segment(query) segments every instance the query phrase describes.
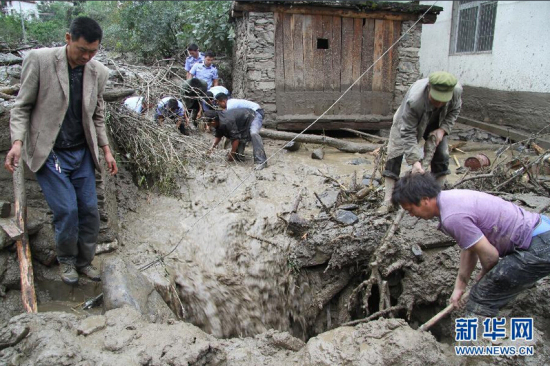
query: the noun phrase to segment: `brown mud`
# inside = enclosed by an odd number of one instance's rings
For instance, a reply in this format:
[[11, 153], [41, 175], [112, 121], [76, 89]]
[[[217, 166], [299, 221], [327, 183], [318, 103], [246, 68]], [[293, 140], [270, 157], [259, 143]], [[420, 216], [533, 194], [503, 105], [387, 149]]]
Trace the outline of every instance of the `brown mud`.
[[[452, 291], [459, 261], [459, 251], [454, 245], [424, 250], [420, 259], [410, 249], [412, 244], [444, 243], [450, 240], [436, 230], [437, 222], [405, 217], [381, 264], [382, 273], [392, 268], [385, 278], [389, 283], [392, 305], [401, 304], [406, 309], [395, 313], [396, 319], [381, 319], [351, 327], [340, 326], [346, 322], [377, 312], [378, 300], [374, 294], [365, 310], [358, 298], [351, 299], [352, 292], [368, 275], [368, 262], [392, 221], [392, 216], [376, 216], [376, 201], [358, 202], [356, 224], [344, 225], [330, 217], [339, 205], [352, 202], [342, 191], [342, 185], [348, 188], [355, 171], [359, 185], [374, 169], [374, 156], [367, 154], [350, 154], [326, 147], [324, 160], [311, 160], [311, 152], [321, 146], [303, 145], [298, 152], [283, 151], [270, 160], [266, 169], [252, 172], [251, 151], [247, 148], [247, 163], [237, 164], [215, 161], [205, 166], [193, 168], [191, 175], [181, 181], [181, 198], [167, 197], [136, 190], [127, 177], [120, 180], [118, 196], [121, 214], [120, 248], [112, 254], [139, 268], [151, 262], [158, 261], [143, 272], [180, 320], [155, 321], [129, 307], [111, 310], [103, 314], [50, 312], [52, 305], [41, 306], [44, 313], [36, 315], [23, 314], [10, 319], [0, 333], [0, 345], [9, 345], [0, 350], [0, 363], [11, 365], [91, 364], [170, 365], [303, 365], [508, 364], [543, 364], [550, 354], [549, 341], [541, 331], [548, 328], [549, 283], [545, 279], [520, 296], [503, 311], [505, 316], [533, 316], [535, 320], [535, 356], [526, 357], [458, 358], [454, 353], [454, 319], [463, 314], [459, 311], [436, 325], [431, 332], [421, 332], [416, 328], [444, 307]], [[541, 209], [550, 199], [515, 195], [532, 210]], [[287, 225], [297, 198], [302, 196], [297, 212], [304, 226], [297, 228]], [[479, 143], [479, 150], [493, 159], [499, 146]], [[268, 157], [279, 149], [283, 142], [264, 140]], [[452, 160], [450, 183], [461, 179]], [[331, 209], [327, 217], [314, 193]], [[461, 163], [475, 151], [457, 155]], [[248, 177], [245, 183], [233, 193], [233, 189]], [[54, 309], [65, 311], [65, 303]], [[26, 331], [26, 337], [15, 342]]]

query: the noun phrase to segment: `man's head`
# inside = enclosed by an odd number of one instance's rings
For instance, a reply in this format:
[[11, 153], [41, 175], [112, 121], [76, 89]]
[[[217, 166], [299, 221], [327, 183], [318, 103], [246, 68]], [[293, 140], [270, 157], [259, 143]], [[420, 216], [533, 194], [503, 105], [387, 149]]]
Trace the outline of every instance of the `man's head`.
[[211, 110], [209, 110], [204, 112], [204, 117], [206, 118], [207, 122], [207, 123], [210, 127], [217, 128], [219, 127], [219, 115], [217, 111]]
[[193, 43], [189, 45], [187, 49], [188, 52], [192, 57], [197, 58], [199, 57], [199, 49], [197, 45]]
[[226, 94], [220, 93], [216, 96], [216, 99], [217, 103], [220, 108], [225, 110], [227, 107], [227, 103], [228, 97]]
[[430, 74], [429, 77], [429, 91], [430, 103], [437, 108], [440, 108], [452, 99], [454, 89], [457, 83], [457, 78], [453, 75], [447, 72], [443, 71], [438, 71]]
[[215, 54], [211, 51], [207, 51], [204, 55], [204, 65], [208, 67], [213, 63], [215, 58]]
[[437, 195], [441, 192], [441, 188], [431, 173], [425, 173], [421, 174], [408, 174], [397, 181], [394, 187], [392, 195], [392, 203], [395, 205], [400, 205], [412, 216], [426, 219], [430, 219], [439, 215], [439, 208], [437, 205]]
[[96, 21], [87, 17], [77, 17], [71, 23], [69, 31], [65, 36], [67, 44], [67, 55], [68, 61], [71, 67], [82, 66], [92, 59], [98, 51], [100, 43], [102, 39], [102, 29]]
[[167, 101], [166, 106], [166, 113], [165, 117], [169, 118], [173, 118], [172, 119], [177, 117], [177, 113], [179, 106], [178, 101], [174, 98], [172, 98]]

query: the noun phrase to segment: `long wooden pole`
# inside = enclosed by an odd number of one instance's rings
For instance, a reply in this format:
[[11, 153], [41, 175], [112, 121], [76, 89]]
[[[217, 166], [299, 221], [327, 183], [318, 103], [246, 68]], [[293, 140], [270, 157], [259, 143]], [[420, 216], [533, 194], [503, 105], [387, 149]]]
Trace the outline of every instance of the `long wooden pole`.
[[[435, 324], [452, 312], [455, 308], [453, 304], [452, 303], [448, 305], [448, 306], [438, 313], [428, 321], [422, 325], [418, 328], [422, 331], [426, 331]], [[467, 300], [469, 296], [469, 291], [462, 295], [461, 300], [463, 302]]]
[[27, 211], [24, 178], [24, 162], [20, 160], [19, 165], [16, 169], [13, 175], [15, 206], [15, 215], [16, 223], [23, 234], [20, 239], [17, 240], [16, 244], [20, 267], [21, 287], [23, 305], [26, 311], [32, 313], [37, 313], [37, 304], [34, 286], [34, 280], [33, 271], [29, 241], [26, 226]]

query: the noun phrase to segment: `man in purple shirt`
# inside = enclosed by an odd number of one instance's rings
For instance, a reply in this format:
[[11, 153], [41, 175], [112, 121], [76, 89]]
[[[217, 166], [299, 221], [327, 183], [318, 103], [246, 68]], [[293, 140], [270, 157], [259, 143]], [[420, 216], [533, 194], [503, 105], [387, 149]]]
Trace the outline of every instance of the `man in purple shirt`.
[[425, 219], [440, 218], [439, 230], [454, 238], [462, 249], [459, 270], [450, 302], [457, 307], [479, 259], [482, 268], [476, 279], [478, 281], [471, 289], [466, 309], [470, 313], [480, 316], [493, 317], [498, 315], [498, 311], [519, 293], [550, 273], [550, 221], [548, 217], [527, 211], [505, 200], [485, 193], [469, 190], [456, 190], [442, 191], [435, 179], [430, 173], [410, 174], [397, 181], [392, 194], [392, 202], [400, 205], [413, 216]]

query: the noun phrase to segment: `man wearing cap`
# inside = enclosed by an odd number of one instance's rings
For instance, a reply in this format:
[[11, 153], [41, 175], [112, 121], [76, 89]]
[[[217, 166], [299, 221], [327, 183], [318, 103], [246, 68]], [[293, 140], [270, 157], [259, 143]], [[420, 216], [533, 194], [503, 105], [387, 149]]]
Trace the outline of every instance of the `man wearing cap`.
[[431, 171], [440, 184], [444, 183], [445, 175], [450, 174], [448, 167], [449, 159], [447, 136], [450, 132], [460, 112], [462, 103], [461, 99], [462, 87], [453, 74], [443, 71], [431, 73], [428, 78], [418, 80], [409, 89], [405, 95], [401, 104], [394, 116], [389, 138], [387, 159], [383, 175], [385, 179], [385, 199], [377, 213], [385, 214], [392, 210], [391, 198], [394, 185], [399, 178], [403, 157], [412, 168], [412, 173], [422, 173], [421, 160], [422, 156], [420, 146], [421, 139], [427, 140], [429, 134], [433, 134], [436, 138], [437, 149], [431, 162]]

